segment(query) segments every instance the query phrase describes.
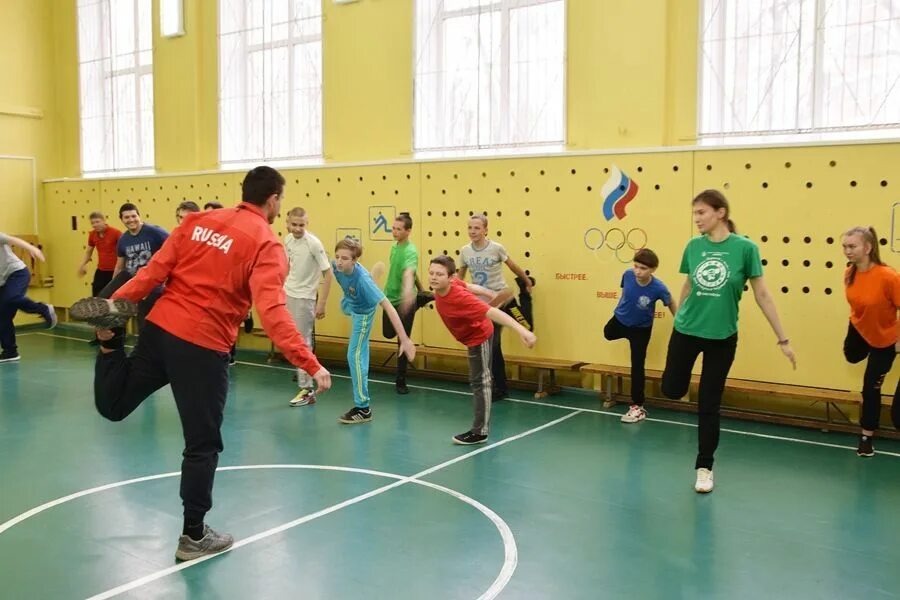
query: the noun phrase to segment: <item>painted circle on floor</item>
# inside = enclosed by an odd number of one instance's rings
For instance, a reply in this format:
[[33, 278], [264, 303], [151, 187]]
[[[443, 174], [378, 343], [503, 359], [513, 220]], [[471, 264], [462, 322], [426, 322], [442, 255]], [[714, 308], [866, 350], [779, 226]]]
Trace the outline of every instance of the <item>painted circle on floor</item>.
[[[230, 551], [291, 528], [409, 483], [439, 491], [472, 506], [490, 520], [498, 530], [504, 546], [504, 563], [499, 573], [492, 583], [477, 599], [484, 600], [493, 599], [505, 588], [517, 566], [518, 554], [514, 535], [506, 522], [491, 509], [470, 497], [450, 488], [429, 482], [397, 474], [360, 468], [326, 465], [282, 464], [244, 465], [219, 467], [216, 471], [285, 470], [313, 470], [355, 473], [393, 479], [393, 483], [261, 533], [235, 542]], [[113, 489], [148, 481], [170, 478], [180, 476], [182, 472], [178, 471], [120, 481], [80, 491], [38, 506], [0, 524], [0, 535], [16, 525], [45, 511], [76, 499]], [[213, 558], [210, 556], [176, 565], [95, 596], [91, 600], [112, 597]]]

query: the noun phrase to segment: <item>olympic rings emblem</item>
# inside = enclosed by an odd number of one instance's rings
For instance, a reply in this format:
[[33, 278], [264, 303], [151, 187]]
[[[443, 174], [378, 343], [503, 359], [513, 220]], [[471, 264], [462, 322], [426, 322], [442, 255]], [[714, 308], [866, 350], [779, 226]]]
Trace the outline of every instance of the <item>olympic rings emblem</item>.
[[[600, 251], [610, 250], [617, 260], [625, 265], [632, 261], [634, 251], [646, 248], [648, 239], [646, 232], [640, 228], [632, 228], [626, 232], [622, 229], [615, 227], [611, 228], [605, 232], [600, 229], [592, 227], [587, 230], [584, 235], [584, 243], [587, 248], [596, 254]], [[627, 256], [620, 255], [620, 251], [627, 248], [630, 252], [624, 252]]]

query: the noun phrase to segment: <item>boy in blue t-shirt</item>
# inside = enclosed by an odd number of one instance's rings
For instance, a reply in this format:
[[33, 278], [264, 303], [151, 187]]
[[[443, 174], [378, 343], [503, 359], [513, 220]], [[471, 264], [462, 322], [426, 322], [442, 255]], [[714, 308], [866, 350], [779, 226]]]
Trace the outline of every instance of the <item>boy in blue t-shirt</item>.
[[622, 294], [613, 316], [604, 328], [604, 336], [607, 340], [628, 339], [631, 352], [631, 389], [632, 403], [627, 413], [622, 416], [621, 421], [625, 423], [636, 423], [646, 418], [647, 414], [644, 408], [645, 366], [646, 354], [651, 335], [656, 301], [661, 300], [674, 316], [677, 311], [677, 304], [664, 283], [653, 276], [659, 262], [657, 255], [651, 250], [645, 248], [637, 251], [633, 259], [633, 267], [623, 273], [621, 282]]
[[355, 239], [345, 238], [337, 243], [335, 249], [335, 259], [332, 264], [333, 273], [344, 294], [341, 304], [342, 311], [352, 319], [352, 329], [349, 341], [347, 357], [351, 373], [354, 399], [354, 407], [339, 418], [339, 422], [346, 424], [357, 424], [369, 422], [372, 418], [368, 388], [369, 352], [369, 339], [377, 308], [379, 304], [394, 327], [399, 341], [399, 349], [411, 362], [415, 357], [415, 347], [407, 335], [396, 310], [374, 281], [369, 273], [357, 260], [362, 253], [362, 246]]

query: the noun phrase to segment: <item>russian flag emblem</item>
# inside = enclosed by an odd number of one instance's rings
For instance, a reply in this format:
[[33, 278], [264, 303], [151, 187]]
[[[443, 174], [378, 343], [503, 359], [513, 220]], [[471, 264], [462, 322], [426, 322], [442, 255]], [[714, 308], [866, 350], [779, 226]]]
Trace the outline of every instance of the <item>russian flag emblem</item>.
[[637, 184], [617, 167], [613, 165], [610, 170], [610, 176], [601, 189], [601, 193], [604, 199], [603, 204], [603, 217], [610, 222], [614, 217], [620, 220], [626, 216], [626, 205], [635, 198], [639, 189]]

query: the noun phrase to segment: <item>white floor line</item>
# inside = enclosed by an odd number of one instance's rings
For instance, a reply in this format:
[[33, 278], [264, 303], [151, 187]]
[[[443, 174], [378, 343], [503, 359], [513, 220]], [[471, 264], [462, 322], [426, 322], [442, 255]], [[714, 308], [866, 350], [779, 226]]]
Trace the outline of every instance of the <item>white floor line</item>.
[[[564, 416], [521, 433], [466, 453], [410, 476], [349, 499], [308, 515], [240, 540], [233, 545], [229, 552], [329, 514], [358, 503], [414, 481], [472, 457], [554, 426], [582, 413], [577, 409]], [[89, 598], [88, 600], [103, 600], [117, 596], [172, 574], [197, 565], [220, 555], [212, 555], [179, 564], [156, 572]]]

